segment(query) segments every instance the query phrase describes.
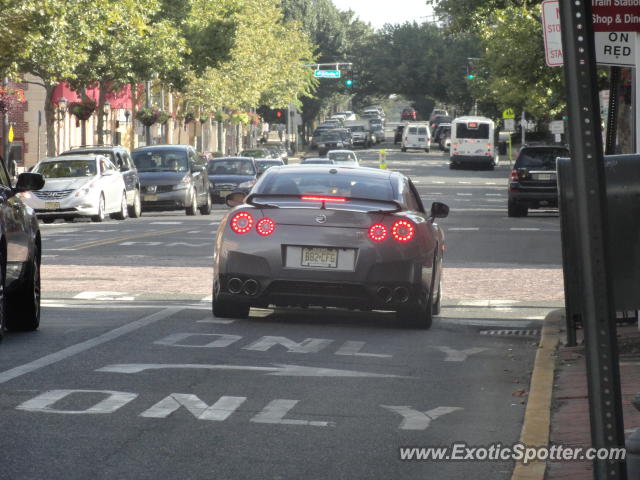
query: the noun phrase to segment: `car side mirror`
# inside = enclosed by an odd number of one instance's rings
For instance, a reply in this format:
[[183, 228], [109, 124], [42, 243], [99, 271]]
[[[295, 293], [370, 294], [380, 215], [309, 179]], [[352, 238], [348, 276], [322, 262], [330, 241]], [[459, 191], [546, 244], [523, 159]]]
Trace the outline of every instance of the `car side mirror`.
[[16, 185], [14, 189], [15, 193], [36, 190], [40, 190], [44, 186], [45, 182], [44, 178], [41, 174], [37, 173], [29, 173], [25, 172], [20, 174], [17, 179]]
[[246, 196], [244, 193], [240, 192], [234, 192], [228, 195], [227, 195], [225, 199], [225, 203], [231, 208], [235, 207], [244, 203]]
[[446, 204], [439, 202], [433, 202], [431, 208], [431, 217], [436, 218], [445, 218], [448, 216], [449, 212], [449, 208]]

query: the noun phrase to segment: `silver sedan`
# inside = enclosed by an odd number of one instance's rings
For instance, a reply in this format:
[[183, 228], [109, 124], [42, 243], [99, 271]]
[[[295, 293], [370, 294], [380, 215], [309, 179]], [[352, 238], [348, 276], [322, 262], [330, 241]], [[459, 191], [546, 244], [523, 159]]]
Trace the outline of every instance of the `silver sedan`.
[[250, 307], [287, 306], [329, 306], [365, 310], [396, 310], [398, 319], [425, 328], [430, 328], [433, 314], [439, 314], [441, 293], [440, 283], [444, 248], [444, 234], [435, 219], [448, 216], [447, 205], [436, 202], [426, 211], [412, 182], [401, 173], [384, 170], [319, 165], [274, 167], [266, 171], [247, 197], [240, 192], [227, 196], [227, 204], [232, 208], [223, 219], [217, 233], [213, 277], [213, 314], [218, 317], [247, 317]]

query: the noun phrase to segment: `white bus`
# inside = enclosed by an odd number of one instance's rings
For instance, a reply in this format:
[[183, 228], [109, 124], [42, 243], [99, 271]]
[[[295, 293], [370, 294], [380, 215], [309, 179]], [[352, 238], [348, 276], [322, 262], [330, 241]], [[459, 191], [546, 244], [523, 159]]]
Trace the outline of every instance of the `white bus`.
[[451, 170], [459, 167], [464, 164], [471, 164], [482, 165], [492, 169], [499, 163], [496, 154], [494, 137], [495, 135], [495, 123], [490, 119], [485, 117], [473, 116], [465, 116], [457, 118], [452, 121], [451, 130], [450, 161], [449, 166]]

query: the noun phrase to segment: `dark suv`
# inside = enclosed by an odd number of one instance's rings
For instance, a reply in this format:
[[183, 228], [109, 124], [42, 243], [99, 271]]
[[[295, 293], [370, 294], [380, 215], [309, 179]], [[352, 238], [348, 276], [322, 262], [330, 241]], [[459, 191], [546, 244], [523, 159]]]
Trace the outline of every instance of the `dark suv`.
[[141, 216], [141, 209], [140, 182], [137, 169], [132, 159], [128, 149], [122, 146], [106, 145], [89, 146], [77, 147], [60, 154], [63, 155], [73, 155], [86, 153], [90, 153], [104, 155], [108, 157], [114, 165], [116, 165], [122, 174], [126, 189], [127, 204], [129, 217], [136, 218]]
[[508, 217], [519, 217], [527, 215], [529, 208], [558, 207], [557, 179], [556, 172], [556, 157], [569, 157], [569, 151], [567, 147], [556, 145], [525, 145], [520, 149], [510, 176], [508, 195]]

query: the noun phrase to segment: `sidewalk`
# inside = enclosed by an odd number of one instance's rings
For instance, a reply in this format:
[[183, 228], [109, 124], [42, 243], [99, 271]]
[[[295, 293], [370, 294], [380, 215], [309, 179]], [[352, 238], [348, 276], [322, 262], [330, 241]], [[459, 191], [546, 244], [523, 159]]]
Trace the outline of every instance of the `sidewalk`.
[[[591, 444], [588, 397], [587, 392], [586, 363], [584, 346], [568, 347], [563, 345], [565, 330], [564, 324], [561, 331], [561, 343], [557, 353], [555, 379], [552, 400], [552, 412], [550, 430], [550, 443], [555, 445], [574, 446], [589, 448]], [[618, 336], [620, 352], [620, 375], [622, 386], [622, 399], [625, 429], [627, 437], [636, 429], [640, 427], [640, 415], [631, 404], [631, 400], [640, 390], [640, 333], [636, 324], [627, 326], [618, 325]], [[591, 461], [582, 462], [548, 462], [545, 479], [550, 480], [585, 480], [593, 478]], [[582, 331], [578, 330], [578, 344], [582, 342]]]

